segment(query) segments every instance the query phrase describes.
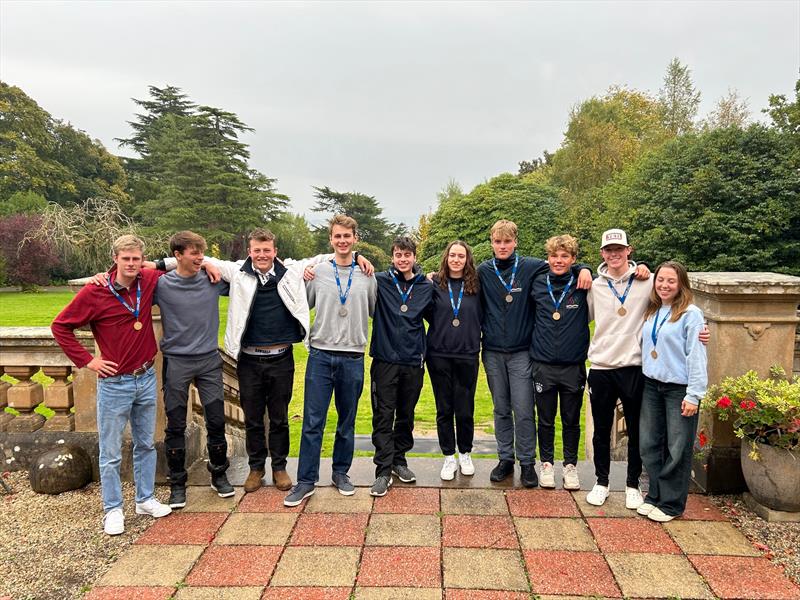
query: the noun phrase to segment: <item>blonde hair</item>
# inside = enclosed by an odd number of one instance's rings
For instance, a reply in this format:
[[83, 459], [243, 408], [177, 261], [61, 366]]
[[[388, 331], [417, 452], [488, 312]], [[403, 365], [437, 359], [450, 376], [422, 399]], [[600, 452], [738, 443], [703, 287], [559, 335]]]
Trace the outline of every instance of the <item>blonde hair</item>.
[[572, 236], [567, 234], [550, 237], [545, 244], [545, 251], [548, 256], [556, 253], [561, 250], [568, 252], [571, 256], [576, 257], [578, 253], [578, 241]]
[[494, 223], [489, 234], [491, 239], [511, 239], [516, 240], [518, 237], [518, 232], [517, 225], [512, 221], [501, 219]]
[[656, 292], [655, 286], [659, 272], [664, 268], [670, 268], [675, 271], [678, 279], [678, 292], [671, 306], [671, 313], [670, 322], [676, 322], [687, 310], [689, 306], [693, 301], [693, 293], [691, 289], [687, 270], [683, 264], [676, 261], [667, 261], [662, 263], [657, 267], [653, 276], [653, 286], [650, 292], [649, 303], [645, 313], [644, 320], [646, 320], [657, 312], [662, 305], [661, 299]]
[[136, 236], [131, 234], [126, 234], [117, 238], [112, 245], [112, 252], [113, 256], [117, 256], [121, 252], [127, 250], [140, 250], [143, 255], [145, 246], [143, 240]]
[[333, 232], [333, 227], [337, 225], [352, 230], [353, 236], [357, 235], [357, 222], [353, 218], [343, 214], [336, 214], [331, 219], [329, 223], [329, 237]]

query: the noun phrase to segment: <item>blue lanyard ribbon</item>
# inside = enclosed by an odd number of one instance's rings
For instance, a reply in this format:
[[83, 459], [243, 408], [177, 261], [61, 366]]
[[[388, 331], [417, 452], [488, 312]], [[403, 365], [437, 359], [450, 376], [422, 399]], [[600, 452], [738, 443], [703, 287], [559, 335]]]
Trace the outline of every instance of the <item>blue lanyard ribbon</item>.
[[653, 325], [651, 333], [651, 339], [653, 343], [654, 349], [657, 344], [657, 341], [659, 333], [664, 324], [671, 314], [671, 307], [667, 312], [665, 316], [657, 327], [658, 319], [660, 312], [660, 307], [654, 319]]
[[556, 313], [559, 309], [560, 305], [564, 299], [570, 288], [574, 280], [574, 275], [571, 274], [569, 279], [557, 302], [554, 296], [549, 273], [548, 273], [546, 277], [547, 289], [551, 299], [552, 299]]
[[395, 275], [392, 269], [390, 269], [389, 272], [397, 289], [399, 293], [401, 298], [402, 304], [407, 304], [407, 299], [410, 297], [414, 284], [413, 282], [405, 293], [401, 289], [398, 280]]
[[141, 292], [140, 279], [137, 277], [136, 305], [135, 309], [126, 302], [119, 293], [115, 290], [111, 281], [109, 280], [107, 287], [122, 305], [132, 313], [134, 317], [138, 320], [140, 309]]
[[514, 281], [518, 266], [519, 256], [515, 254], [515, 261], [512, 270], [510, 283], [506, 283], [502, 277], [498, 269], [497, 265], [496, 258], [493, 259], [493, 264], [495, 273], [502, 284], [508, 293], [511, 293], [513, 286]]
[[629, 279], [623, 295], [620, 296], [615, 287], [610, 280], [606, 279], [608, 285], [615, 297], [619, 300], [621, 305], [624, 305], [627, 296], [631, 288], [634, 279], [634, 275], [632, 273]]
[[461, 287], [458, 298], [458, 302], [454, 304], [454, 296], [452, 291], [451, 284], [450, 280], [448, 278], [448, 287], [450, 302], [451, 307], [453, 311], [454, 318], [458, 319], [458, 315], [462, 301], [465, 286], [463, 280]]
[[343, 307], [345, 305], [351, 286], [356, 263], [354, 259], [351, 265], [346, 289], [343, 295], [338, 269], [338, 266], [335, 259], [330, 262], [332, 262], [334, 269], [334, 273], [339, 295], [340, 303]]

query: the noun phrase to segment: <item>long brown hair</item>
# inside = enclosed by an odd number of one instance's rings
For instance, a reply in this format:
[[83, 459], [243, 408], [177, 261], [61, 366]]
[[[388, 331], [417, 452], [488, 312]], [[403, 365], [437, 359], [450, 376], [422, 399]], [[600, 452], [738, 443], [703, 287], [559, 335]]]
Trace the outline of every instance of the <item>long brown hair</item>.
[[690, 286], [687, 269], [682, 263], [675, 261], [665, 261], [657, 267], [653, 276], [653, 286], [650, 292], [649, 303], [643, 319], [647, 320], [652, 315], [654, 315], [662, 305], [661, 299], [656, 292], [656, 280], [661, 269], [666, 268], [670, 268], [674, 270], [678, 278], [678, 291], [676, 296], [672, 303], [670, 322], [676, 322], [687, 310], [689, 306], [693, 301], [693, 293]]
[[479, 283], [471, 248], [466, 242], [460, 240], [456, 240], [449, 243], [442, 255], [439, 269], [437, 275], [439, 285], [441, 289], [446, 289], [449, 276], [449, 269], [447, 263], [448, 256], [452, 246], [459, 245], [465, 248], [466, 258], [463, 275], [464, 287], [464, 293], [468, 295], [474, 295], [478, 293], [479, 289]]

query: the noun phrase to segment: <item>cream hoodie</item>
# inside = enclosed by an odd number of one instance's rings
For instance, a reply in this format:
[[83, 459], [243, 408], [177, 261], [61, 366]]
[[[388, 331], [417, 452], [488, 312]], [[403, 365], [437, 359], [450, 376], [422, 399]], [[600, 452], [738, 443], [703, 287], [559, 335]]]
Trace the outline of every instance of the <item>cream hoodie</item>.
[[624, 305], [627, 312], [624, 316], [617, 314], [621, 304], [608, 285], [609, 280], [621, 296], [625, 291], [628, 281], [635, 271], [636, 263], [629, 261], [629, 268], [625, 275], [615, 280], [608, 274], [606, 263], [601, 264], [598, 268], [598, 276], [593, 282], [588, 302], [590, 319], [595, 321], [595, 328], [587, 356], [593, 369], [603, 370], [642, 365], [641, 342], [641, 330], [644, 314], [649, 302], [649, 296], [652, 285], [652, 274], [648, 280], [634, 280]]

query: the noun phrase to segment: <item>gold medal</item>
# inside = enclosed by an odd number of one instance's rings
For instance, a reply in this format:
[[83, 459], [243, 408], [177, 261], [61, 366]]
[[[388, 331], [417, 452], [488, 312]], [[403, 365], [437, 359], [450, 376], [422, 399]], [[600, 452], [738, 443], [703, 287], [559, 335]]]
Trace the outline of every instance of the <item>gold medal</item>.
[[513, 297], [510, 293], [505, 296], [505, 301], [508, 303], [512, 303], [513, 301]]
[[552, 316], [553, 319], [557, 321], [561, 319], [561, 315], [559, 311], [555, 311]]
[[650, 353], [653, 359], [657, 359], [658, 358], [658, 354], [656, 350], [654, 348]]
[[137, 320], [134, 324], [133, 327], [136, 331], [142, 330], [143, 326], [142, 322]]
[[625, 306], [620, 306], [620, 307], [617, 312], [620, 316], [624, 316], [627, 314], [627, 310], [623, 307]]

